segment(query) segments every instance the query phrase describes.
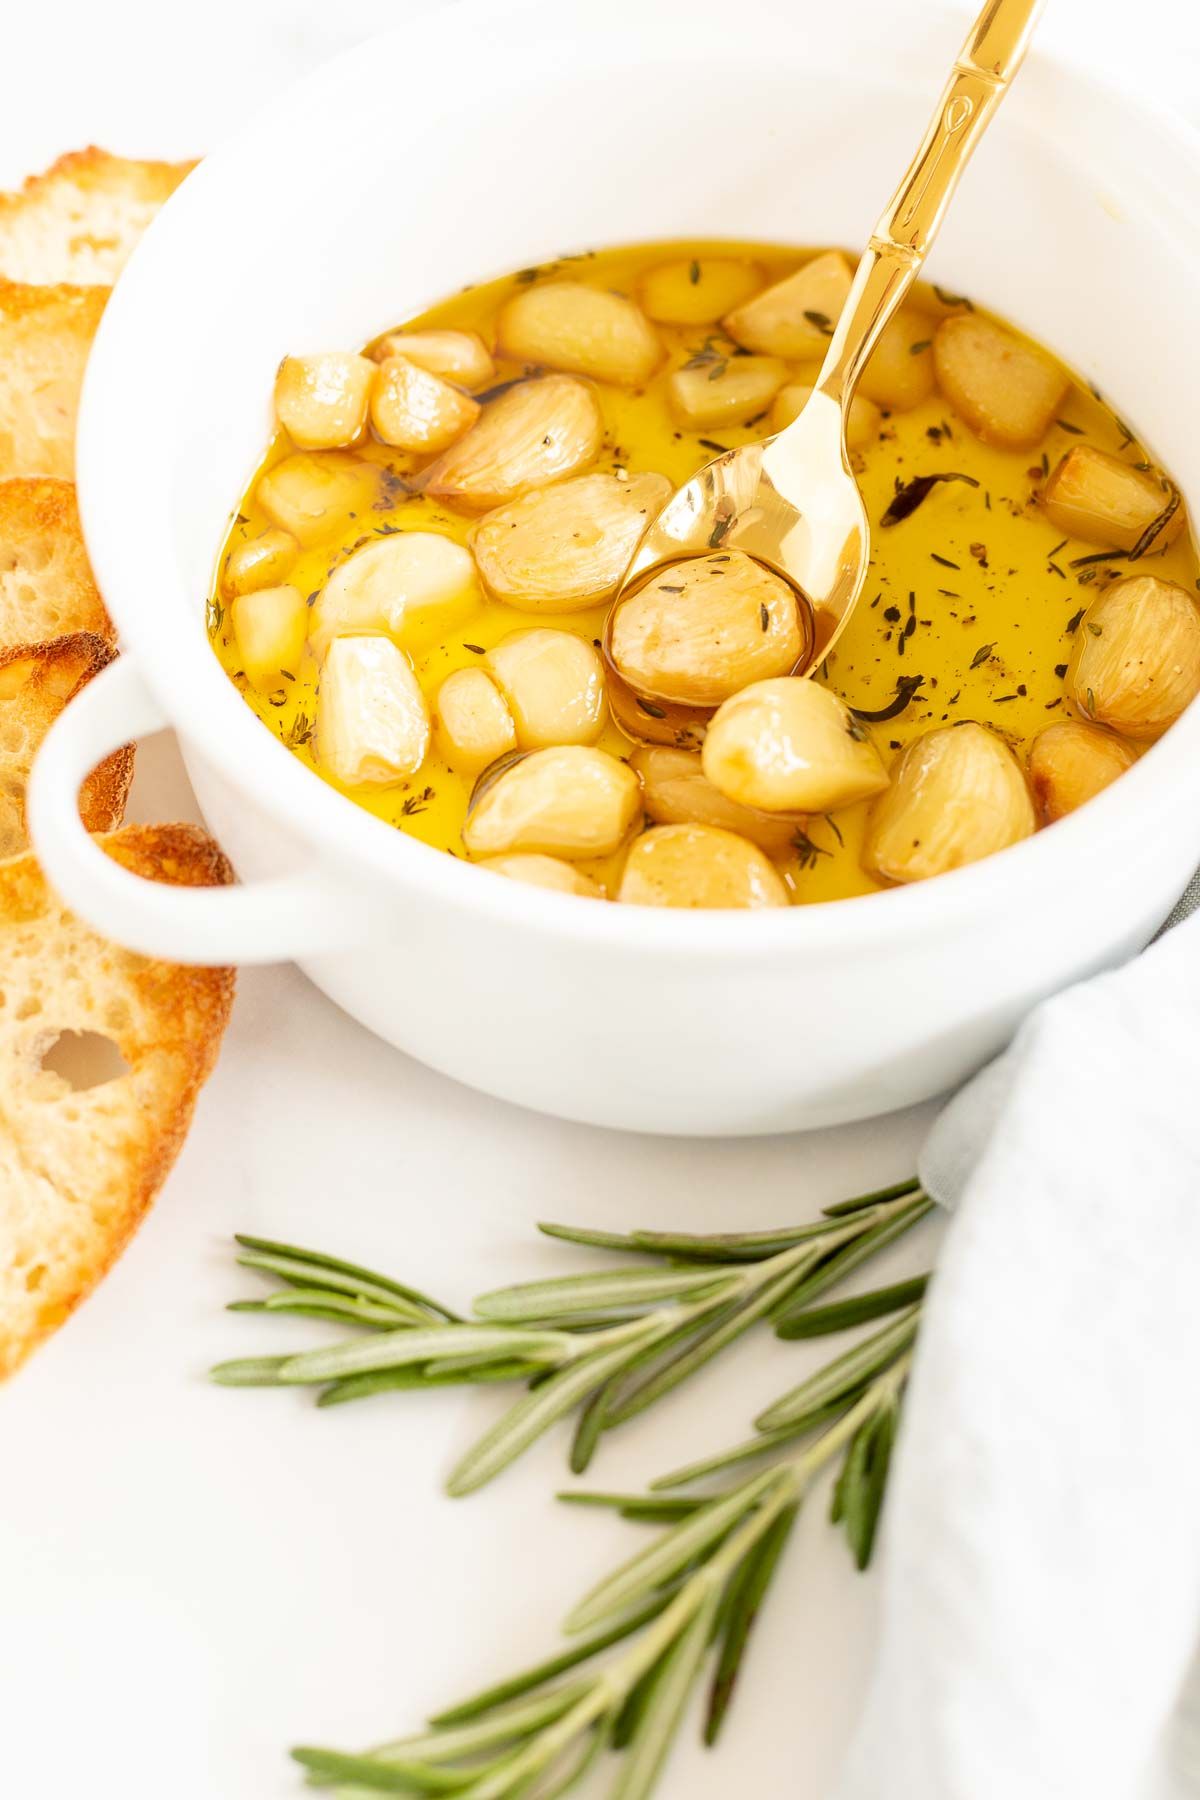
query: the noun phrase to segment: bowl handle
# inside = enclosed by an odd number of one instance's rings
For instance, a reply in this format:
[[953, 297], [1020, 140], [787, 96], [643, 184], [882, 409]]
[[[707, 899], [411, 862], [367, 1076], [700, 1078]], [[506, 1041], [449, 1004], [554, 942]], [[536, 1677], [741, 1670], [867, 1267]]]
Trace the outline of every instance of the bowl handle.
[[186, 888], [151, 881], [131, 873], [106, 855], [80, 819], [78, 797], [81, 782], [100, 761], [132, 738], [155, 734], [169, 724], [128, 657], [120, 657], [91, 681], [55, 721], [37, 755], [28, 785], [27, 816], [32, 844], [50, 882], [73, 910], [116, 942], [150, 956], [201, 965], [273, 963], [348, 946], [358, 935], [359, 909], [345, 889], [312, 869], [225, 888]]

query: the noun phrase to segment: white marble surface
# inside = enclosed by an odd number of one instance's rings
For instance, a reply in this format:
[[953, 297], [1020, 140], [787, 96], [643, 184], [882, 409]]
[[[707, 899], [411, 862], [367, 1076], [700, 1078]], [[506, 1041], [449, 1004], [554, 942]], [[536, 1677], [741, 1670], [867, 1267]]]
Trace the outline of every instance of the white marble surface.
[[[232, 1268], [228, 1234], [241, 1228], [315, 1243], [395, 1269], [463, 1303], [477, 1289], [575, 1260], [531, 1236], [532, 1221], [549, 1215], [602, 1225], [774, 1223], [911, 1168], [929, 1111], [817, 1136], [720, 1145], [623, 1138], [544, 1121], [474, 1095], [382, 1048], [289, 970], [246, 974], [223, 1054], [182, 1157], [151, 1217], [103, 1289], [0, 1397], [0, 1684], [6, 1792], [201, 1800], [285, 1800], [300, 1789], [281, 1752], [296, 1739], [355, 1745], [417, 1723], [425, 1710], [550, 1645], [568, 1598], [628, 1547], [632, 1528], [554, 1505], [564, 1442], [546, 1443], [485, 1496], [453, 1505], [438, 1497], [438, 1476], [496, 1407], [495, 1397], [390, 1398], [316, 1417], [304, 1396], [224, 1393], [203, 1381], [213, 1359], [277, 1345], [285, 1329], [222, 1314], [224, 1300], [256, 1289]], [[399, 0], [209, 0], [203, 8], [169, 9], [140, 0], [66, 1], [4, 19], [0, 183], [91, 139], [139, 155], [200, 153], [283, 83], [398, 17]], [[812, 1505], [783, 1572], [721, 1754], [705, 1756], [689, 1731], [661, 1790], [673, 1800], [705, 1800], [741, 1788], [821, 1800], [853, 1720], [869, 1655], [874, 1597], [824, 1523], [822, 1503]], [[1200, 116], [1200, 23], [1184, 1], [1052, 0], [1045, 37], [1163, 103]], [[717, 1440], [738, 1437], [759, 1404], [800, 1378], [808, 1353], [762, 1339], [741, 1347], [704, 1387], [615, 1439], [596, 1467], [605, 1484], [632, 1485]], [[142, 817], [180, 816], [191, 804], [173, 748], [161, 740], [141, 752], [135, 810]], [[921, 1267], [932, 1250], [932, 1230], [894, 1255], [893, 1269]]]

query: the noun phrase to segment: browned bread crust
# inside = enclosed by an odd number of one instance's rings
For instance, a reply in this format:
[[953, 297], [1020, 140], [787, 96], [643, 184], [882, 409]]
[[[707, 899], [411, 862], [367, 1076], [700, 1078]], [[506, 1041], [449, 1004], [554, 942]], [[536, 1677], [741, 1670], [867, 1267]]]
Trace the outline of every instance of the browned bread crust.
[[[0, 1331], [0, 1377], [13, 1371], [39, 1340], [55, 1330], [93, 1288], [125, 1245], [160, 1187], [186, 1135], [200, 1087], [213, 1067], [232, 1001], [234, 978], [232, 970], [178, 967], [117, 948], [69, 913], [48, 886], [33, 856], [0, 862]], [[211, 838], [196, 826], [129, 826], [103, 840], [112, 858], [145, 878], [186, 886], [220, 886], [232, 879], [229, 865]], [[128, 1068], [103, 1084], [81, 1090], [41, 1062], [62, 1033], [97, 1033], [116, 1045]]]
[[[116, 657], [107, 641], [91, 633], [74, 633], [44, 643], [0, 649], [0, 858], [15, 855], [26, 848], [25, 793], [34, 756], [54, 720], [89, 680]], [[122, 820], [133, 770], [134, 746], [128, 745], [111, 754], [84, 782], [80, 796], [80, 812], [89, 830], [101, 832], [114, 829]]]
[[29, 177], [19, 191], [0, 194], [0, 273], [14, 280], [37, 284], [112, 285], [153, 216], [195, 164], [130, 160], [92, 146], [60, 157], [46, 172]]

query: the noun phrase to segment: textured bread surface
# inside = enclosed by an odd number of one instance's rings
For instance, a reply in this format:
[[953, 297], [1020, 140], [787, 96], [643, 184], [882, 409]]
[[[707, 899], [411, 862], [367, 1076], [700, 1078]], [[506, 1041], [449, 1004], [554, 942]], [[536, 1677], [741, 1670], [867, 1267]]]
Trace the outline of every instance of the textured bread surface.
[[[235, 980], [231, 970], [177, 967], [117, 948], [71, 914], [48, 887], [32, 855], [0, 862], [0, 1376], [9, 1374], [90, 1292], [127, 1242], [166, 1176], [184, 1139], [200, 1087], [212, 1069], [230, 1008]], [[196, 826], [130, 826], [102, 840], [110, 856], [139, 875], [177, 885], [215, 886], [231, 880], [229, 865], [211, 838]], [[90, 1087], [77, 1086], [41, 1061], [58, 1043], [91, 1045], [72, 1033], [98, 1034], [123, 1057], [126, 1071]]]
[[104, 287], [59, 285], [33, 286], [0, 279], [0, 478], [18, 475], [72, 476], [75, 425], [85, 364], [109, 291]]
[[30, 177], [19, 192], [0, 193], [0, 273], [11, 280], [34, 284], [112, 285], [143, 232], [194, 164], [130, 160], [93, 147], [62, 156], [47, 172]]
[[[90, 633], [74, 633], [39, 644], [0, 649], [0, 858], [14, 855], [28, 847], [25, 813], [26, 788], [34, 756], [55, 718], [89, 680], [116, 657], [105, 639]], [[133, 770], [134, 750], [131, 744], [113, 753], [84, 782], [80, 796], [80, 812], [89, 831], [108, 832], [121, 823]]]
[[0, 481], [0, 645], [8, 647], [46, 642], [51, 637], [85, 631], [113, 642], [114, 630], [94, 581], [83, 542], [73, 483], [52, 478], [12, 478]]

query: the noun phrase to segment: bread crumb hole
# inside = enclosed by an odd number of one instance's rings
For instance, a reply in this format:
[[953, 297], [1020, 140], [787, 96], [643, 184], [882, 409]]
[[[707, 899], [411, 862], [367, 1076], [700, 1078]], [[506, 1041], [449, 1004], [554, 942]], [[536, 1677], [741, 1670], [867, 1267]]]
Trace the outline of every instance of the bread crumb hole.
[[41, 1057], [42, 1070], [58, 1075], [73, 1091], [85, 1091], [105, 1084], [127, 1073], [129, 1066], [112, 1037], [97, 1032], [68, 1030], [60, 1033]]
[[47, 1265], [40, 1263], [30, 1267], [24, 1276], [24, 1284], [27, 1291], [36, 1292], [43, 1284], [47, 1272]]

